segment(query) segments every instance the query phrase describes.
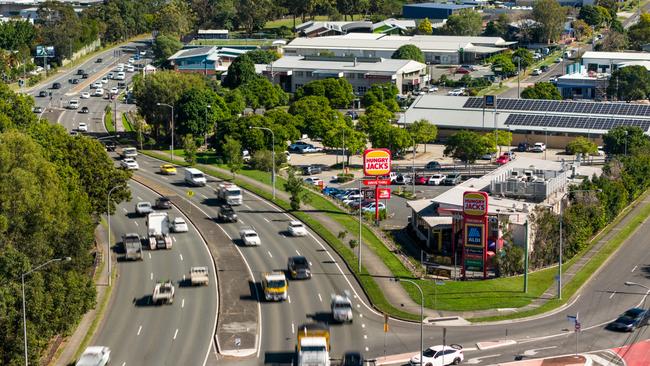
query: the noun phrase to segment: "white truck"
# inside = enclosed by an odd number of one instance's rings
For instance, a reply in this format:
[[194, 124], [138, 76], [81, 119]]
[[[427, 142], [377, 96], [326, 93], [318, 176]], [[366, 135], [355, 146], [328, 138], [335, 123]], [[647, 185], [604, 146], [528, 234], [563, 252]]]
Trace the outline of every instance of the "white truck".
[[141, 241], [140, 236], [136, 233], [127, 233], [122, 235], [122, 241], [124, 249], [124, 258], [127, 260], [143, 260], [143, 255]]
[[241, 189], [237, 185], [230, 183], [221, 183], [218, 187], [216, 192], [219, 199], [223, 200], [227, 204], [234, 206], [235, 205], [241, 205], [243, 202], [243, 198]]
[[297, 366], [330, 366], [330, 360], [329, 356], [330, 346], [330, 333], [328, 328], [325, 324], [317, 323], [301, 325], [298, 330], [296, 350], [297, 354]]
[[208, 271], [207, 267], [192, 267], [190, 270], [190, 278], [192, 286], [199, 285], [206, 285], [206, 287], [209, 283]]
[[148, 213], [146, 224], [148, 229], [149, 245], [149, 249], [153, 250], [156, 249], [172, 249], [172, 240], [169, 234], [169, 218], [167, 213], [161, 212]]
[[173, 284], [171, 281], [167, 281], [160, 283], [160, 282], [156, 284], [153, 291], [152, 298], [153, 303], [157, 305], [160, 304], [172, 304], [174, 299], [175, 289]]
[[131, 158], [136, 159], [138, 154], [137, 151], [138, 150], [134, 147], [124, 147], [120, 152], [120, 157], [124, 159], [127, 158]]

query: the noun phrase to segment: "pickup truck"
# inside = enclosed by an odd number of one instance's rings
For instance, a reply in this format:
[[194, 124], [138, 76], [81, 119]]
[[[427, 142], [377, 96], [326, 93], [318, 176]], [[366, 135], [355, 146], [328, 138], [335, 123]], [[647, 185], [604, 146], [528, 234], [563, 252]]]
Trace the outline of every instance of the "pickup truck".
[[198, 285], [206, 285], [206, 287], [209, 283], [208, 271], [207, 267], [192, 267], [190, 270], [190, 277], [191, 283], [193, 286]]
[[160, 282], [155, 285], [152, 296], [153, 303], [157, 305], [160, 304], [172, 304], [174, 299], [175, 289], [173, 284], [170, 280], [165, 282], [161, 283]]

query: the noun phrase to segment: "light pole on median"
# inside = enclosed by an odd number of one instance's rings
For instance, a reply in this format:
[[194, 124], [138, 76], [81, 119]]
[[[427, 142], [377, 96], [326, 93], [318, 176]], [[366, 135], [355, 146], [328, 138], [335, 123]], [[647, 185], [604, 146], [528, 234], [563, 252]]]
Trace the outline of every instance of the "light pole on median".
[[26, 326], [26, 313], [25, 290], [25, 276], [26, 276], [53, 262], [65, 261], [69, 261], [72, 259], [69, 257], [64, 257], [62, 258], [57, 258], [51, 259], [44, 263], [21, 275], [22, 295], [22, 301], [23, 323], [24, 349], [25, 366], [29, 366], [28, 355], [27, 333]]
[[172, 164], [174, 161], [174, 109], [173, 105], [168, 104], [164, 103], [157, 103], [157, 106], [165, 106], [171, 108], [171, 148], [170, 152], [171, 160]]
[[408, 279], [398, 278], [394, 278], [394, 281], [399, 282], [406, 282], [411, 284], [415, 286], [419, 291], [421, 296], [420, 317], [420, 365], [423, 366], [423, 319], [424, 319], [423, 315], [424, 297], [423, 292], [420, 286], [414, 281]]
[[111, 244], [111, 225], [110, 216], [111, 218], [110, 209], [110, 197], [112, 193], [115, 189], [119, 188], [121, 186], [113, 186], [109, 191], [107, 195], [107, 214], [108, 230], [107, 253], [106, 252], [107, 257], [108, 269], [108, 285], [110, 288], [111, 284], [111, 252], [110, 248]]
[[269, 128], [263, 127], [251, 126], [250, 128], [254, 129], [258, 129], [268, 131], [271, 133], [272, 139], [272, 197], [274, 201], [276, 197], [276, 190], [275, 183], [276, 179], [275, 164], [275, 143], [274, 132]]

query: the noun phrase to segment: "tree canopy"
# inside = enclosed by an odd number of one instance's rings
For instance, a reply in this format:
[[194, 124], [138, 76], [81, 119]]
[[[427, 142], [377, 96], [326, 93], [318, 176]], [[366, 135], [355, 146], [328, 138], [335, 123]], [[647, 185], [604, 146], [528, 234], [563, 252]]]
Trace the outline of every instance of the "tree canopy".
[[650, 94], [650, 76], [647, 70], [644, 66], [636, 65], [632, 65], [617, 69], [612, 73], [607, 90], [608, 96], [616, 96], [616, 100], [621, 100], [630, 101], [634, 100], [647, 99]]
[[255, 68], [253, 60], [247, 54], [243, 54], [235, 59], [228, 68], [227, 74], [223, 81], [223, 85], [230, 88], [235, 88], [242, 84], [243, 84], [256, 78]]
[[604, 150], [608, 155], [621, 155], [650, 146], [650, 139], [645, 135], [643, 130], [636, 126], [619, 126], [611, 129], [603, 136]]
[[412, 44], [408, 44], [400, 47], [392, 54], [391, 59], [402, 59], [418, 61], [418, 62], [425, 63], [425, 58], [423, 52], [416, 46]]
[[561, 100], [562, 96], [555, 85], [549, 82], [538, 82], [531, 86], [526, 87], [521, 94], [521, 98], [526, 99], [536, 99], [557, 100]]
[[628, 35], [631, 45], [635, 49], [640, 50], [643, 45], [650, 43], [650, 13], [642, 13], [637, 23], [632, 25], [628, 30]]
[[349, 108], [355, 97], [354, 95], [352, 86], [348, 80], [344, 78], [325, 78], [327, 79], [313, 80], [297, 90], [295, 94], [295, 99], [298, 100], [305, 96], [323, 96], [327, 98], [331, 106], [335, 108]]
[[592, 141], [582, 136], [579, 136], [573, 140], [568, 143], [566, 147], [567, 152], [573, 155], [577, 155], [579, 154], [584, 156], [597, 153], [598, 149], [596, 144]]
[[480, 157], [488, 153], [490, 149], [489, 142], [477, 133], [470, 131], [465, 130], [454, 133], [450, 136], [446, 144], [445, 143], [444, 155], [458, 159], [465, 163], [473, 163]]
[[154, 54], [155, 59], [161, 64], [166, 64], [169, 57], [170, 57], [182, 48], [183, 46], [182, 42], [180, 42], [177, 36], [173, 36], [164, 34], [161, 34], [156, 37], [152, 46], [152, 50]]
[[519, 65], [523, 71], [533, 64], [533, 56], [532, 52], [527, 49], [523, 48], [519, 48], [512, 53], [511, 58], [513, 65]]
[[533, 4], [533, 19], [539, 23], [540, 41], [551, 43], [559, 39], [565, 21], [566, 9], [559, 4], [557, 0], [535, 0]]
[[482, 19], [480, 14], [475, 10], [468, 8], [464, 8], [454, 14], [451, 14], [442, 28], [442, 32], [445, 34], [460, 36], [476, 36], [481, 34], [482, 30]]
[[432, 24], [427, 17], [424, 20], [420, 21], [417, 27], [417, 30], [418, 34], [426, 35], [430, 35], [433, 31]]

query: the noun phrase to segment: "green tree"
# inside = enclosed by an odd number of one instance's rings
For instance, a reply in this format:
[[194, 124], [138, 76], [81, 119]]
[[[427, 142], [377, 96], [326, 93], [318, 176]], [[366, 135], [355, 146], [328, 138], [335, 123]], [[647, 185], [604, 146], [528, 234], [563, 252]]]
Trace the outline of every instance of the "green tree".
[[312, 138], [323, 138], [326, 134], [335, 124], [336, 119], [343, 119], [343, 116], [338, 112], [330, 107], [328, 99], [324, 97], [316, 96], [307, 96], [295, 102], [290, 106], [289, 113], [297, 117], [302, 121], [298, 123], [302, 126], [301, 132], [308, 134]]
[[269, 109], [280, 105], [284, 105], [288, 103], [288, 96], [279, 85], [271, 83], [267, 78], [257, 76], [238, 87], [248, 106], [256, 109], [261, 107]]
[[384, 122], [388, 122], [392, 121], [396, 116], [382, 104], [378, 104], [374, 104], [366, 108], [366, 113], [360, 117], [358, 122], [357, 127], [360, 130], [368, 133], [371, 129], [373, 125]]
[[270, 20], [271, 11], [273, 8], [273, 3], [269, 0], [240, 0], [238, 6], [236, 6], [237, 16], [237, 22], [246, 32], [250, 37], [254, 32], [263, 28], [267, 20]]
[[208, 88], [199, 85], [185, 92], [180, 98], [177, 106], [178, 116], [175, 122], [175, 128], [178, 133], [182, 135], [190, 134], [197, 137], [206, 135], [214, 130], [215, 123], [222, 121], [230, 117], [230, 112], [224, 99]]
[[344, 78], [325, 78], [327, 79], [316, 80], [309, 82], [295, 92], [295, 99], [298, 100], [305, 96], [310, 96], [310, 95], [326, 97], [333, 108], [348, 108], [351, 104], [355, 97], [354, 95], [352, 86], [348, 80]]
[[499, 276], [511, 276], [523, 273], [524, 269], [524, 253], [523, 249], [511, 243], [506, 243], [501, 252], [494, 257], [497, 270]]
[[391, 59], [401, 59], [419, 61], [417, 62], [425, 63], [425, 58], [423, 52], [416, 46], [412, 44], [408, 44], [400, 47], [392, 54]]
[[616, 18], [618, 9], [618, 2], [615, 0], [597, 0], [595, 5], [597, 5], [606, 9], [607, 9], [611, 17], [612, 18]]
[[182, 144], [184, 151], [184, 158], [185, 162], [191, 166], [196, 163], [197, 153], [197, 143], [195, 138], [190, 134], [185, 134], [182, 139]]
[[588, 25], [593, 26], [600, 26], [603, 22], [602, 16], [600, 11], [598, 10], [596, 6], [590, 5], [583, 5], [580, 9], [578, 16], [578, 19], [585, 21]]
[[621, 31], [616, 31], [612, 29], [607, 33], [602, 41], [596, 45], [596, 50], [601, 51], [614, 52], [622, 50], [626, 48], [628, 44], [628, 40], [625, 34]]
[[386, 148], [390, 150], [393, 155], [398, 155], [408, 148], [412, 146], [412, 138], [406, 129], [393, 125], [387, 120], [379, 121], [369, 126], [369, 133], [368, 131], [369, 140], [374, 148]]
[[620, 68], [614, 71], [611, 76], [607, 91], [608, 95], [615, 96], [617, 100], [624, 100], [628, 102], [634, 100], [647, 99], [650, 94], [650, 76], [645, 66], [633, 65]]
[[632, 47], [637, 50], [641, 50], [642, 46], [650, 42], [650, 13], [642, 13], [637, 23], [631, 26], [628, 30], [628, 36]]
[[460, 160], [467, 164], [472, 164], [480, 157], [489, 152], [490, 147], [486, 140], [482, 138], [482, 136], [474, 132], [464, 130], [456, 133], [450, 136], [445, 146], [444, 153], [445, 156], [450, 156]]
[[534, 63], [532, 52], [527, 49], [523, 48], [519, 48], [513, 52], [511, 56], [511, 60], [514, 66], [519, 64], [522, 70], [526, 69]]
[[252, 60], [254, 64], [268, 64], [280, 58], [279, 54], [273, 50], [269, 50], [255, 49], [257, 50], [252, 50], [246, 53], [248, 57]]
[[516, 71], [516, 67], [513, 63], [510, 55], [506, 54], [501, 54], [491, 57], [488, 61], [492, 63], [491, 69], [495, 74], [509, 76], [514, 75]]
[[584, 156], [597, 153], [597, 145], [590, 140], [584, 137], [580, 136], [569, 142], [566, 147], [567, 152], [573, 155], [579, 154]]
[[399, 106], [396, 101], [399, 90], [393, 83], [382, 83], [380, 84], [373, 84], [369, 90], [364, 95], [362, 101], [363, 105], [368, 108], [376, 104], [383, 104], [384, 107], [390, 111], [395, 112], [399, 111]]
[[165, 34], [172, 34], [180, 36], [190, 33], [194, 26], [195, 16], [187, 1], [179, 0], [172, 0], [164, 3], [154, 16], [153, 25], [153, 29]]
[[482, 18], [480, 14], [472, 9], [468, 8], [463, 8], [455, 14], [451, 14], [442, 28], [442, 32], [445, 34], [460, 36], [477, 36], [481, 34], [483, 28], [482, 25]]
[[13, 20], [0, 23], [0, 49], [15, 51], [27, 50], [27, 55], [29, 54], [29, 50], [34, 44], [38, 35], [36, 27], [26, 20], [11, 19]]
[[[432, 142], [436, 139], [438, 131], [436, 126], [432, 124], [426, 119], [421, 119], [414, 122], [407, 127], [407, 130], [415, 140], [416, 144], [425, 144], [425, 153], [427, 144]], [[417, 151], [417, 145], [416, 148]]]
[[240, 142], [229, 136], [225, 136], [225, 141], [223, 145], [223, 152], [224, 158], [234, 178], [236, 174], [243, 166], [242, 146]]
[[178, 39], [178, 37], [164, 34], [161, 34], [156, 37], [152, 46], [152, 50], [155, 58], [159, 63], [163, 64], [167, 64], [167, 59], [174, 54], [181, 49], [182, 49], [183, 45]]
[[348, 21], [346, 20], [349, 15], [351, 19], [354, 20], [354, 14], [363, 14], [369, 6], [369, 0], [335, 0], [336, 7], [340, 13], [344, 15], [344, 20]]
[[425, 19], [419, 22], [418, 26], [417, 27], [417, 33], [420, 34], [425, 35], [429, 35], [433, 32], [432, 24], [429, 20], [429, 19], [425, 17]]
[[603, 137], [603, 148], [606, 154], [611, 155], [622, 155], [627, 151], [628, 154], [635, 150], [644, 148], [650, 145], [650, 141], [642, 129], [636, 126], [618, 126], [609, 130]]
[[364, 132], [355, 130], [351, 121], [346, 119], [340, 120], [337, 119], [331, 129], [327, 131], [325, 136], [322, 141], [323, 145], [328, 148], [339, 149], [345, 148], [345, 155], [347, 160], [347, 164], [349, 164], [351, 155], [358, 154], [366, 148], [367, 138]]
[[300, 209], [301, 202], [305, 199], [307, 193], [305, 190], [304, 183], [301, 178], [296, 176], [294, 167], [290, 167], [287, 173], [288, 174], [286, 183], [284, 185], [285, 190], [290, 194], [290, 203], [291, 209], [295, 211]]
[[223, 85], [230, 88], [236, 88], [241, 85], [256, 78], [255, 67], [253, 61], [250, 57], [244, 54], [235, 59], [232, 63], [228, 68], [227, 74], [223, 82]]
[[509, 29], [509, 25], [511, 21], [509, 16], [505, 13], [500, 13], [495, 21], [490, 20], [487, 24], [484, 33], [485, 36], [501, 37], [504, 38], [507, 36]]
[[78, 45], [79, 36], [82, 32], [82, 24], [78, 16], [73, 7], [70, 3], [64, 3], [56, 1], [45, 1], [40, 4], [37, 10], [39, 33], [39, 41], [44, 45], [53, 46], [55, 50], [55, 56], [47, 60], [50, 63], [61, 64], [62, 60], [70, 57]]
[[592, 28], [584, 21], [579, 19], [574, 21], [573, 20], [572, 27], [574, 30], [575, 35], [578, 40], [587, 40], [592, 38], [593, 37], [593, 33]]
[[521, 94], [522, 99], [536, 99], [557, 100], [561, 100], [562, 97], [555, 85], [549, 82], [539, 82], [531, 86], [526, 87]]
[[554, 42], [559, 39], [564, 25], [566, 13], [566, 9], [561, 6], [560, 5], [557, 0], [535, 0], [533, 4], [533, 19], [539, 23], [540, 41], [550, 43]]

